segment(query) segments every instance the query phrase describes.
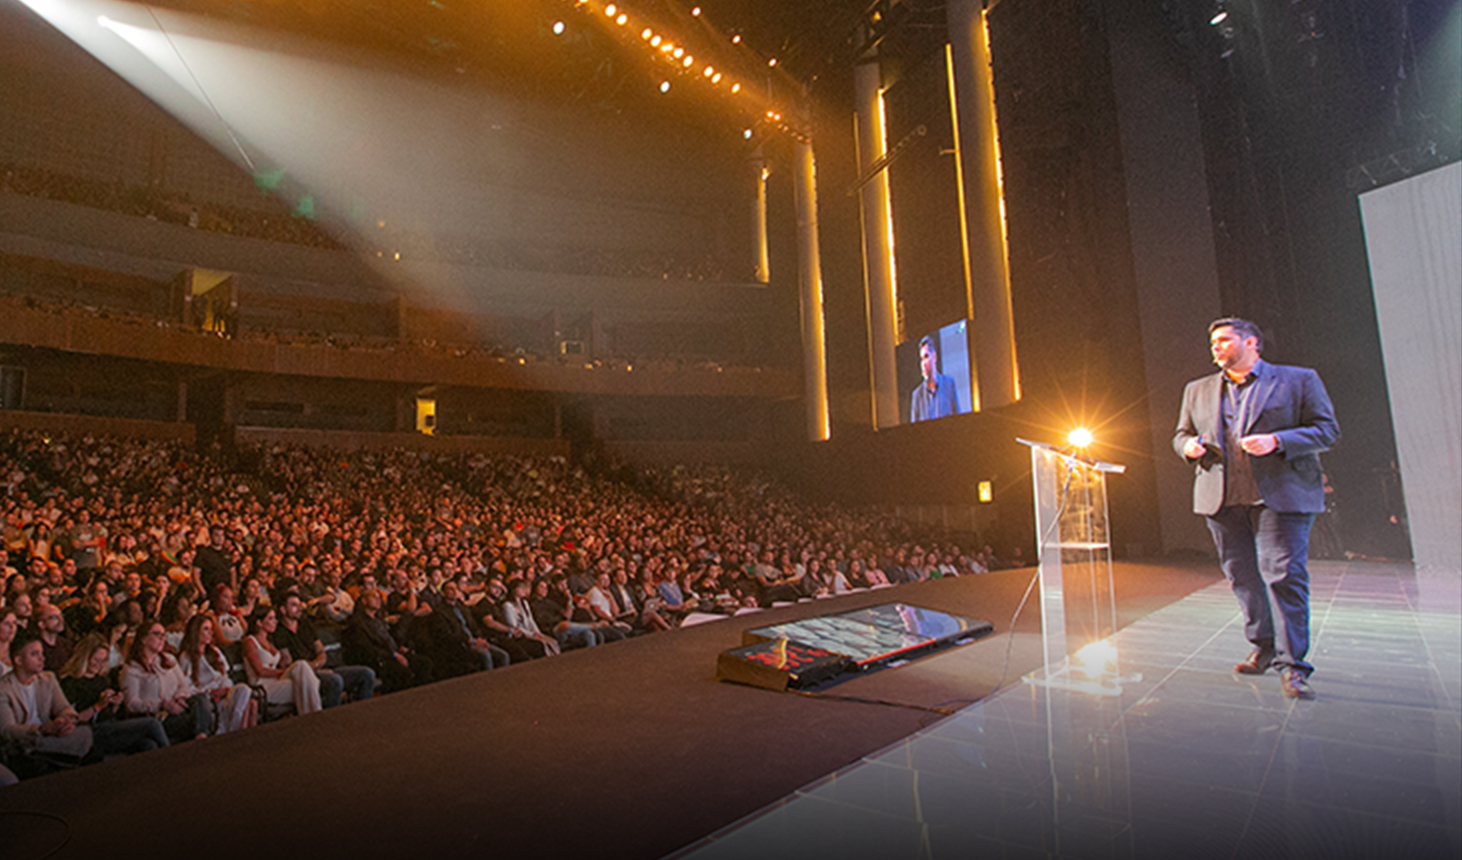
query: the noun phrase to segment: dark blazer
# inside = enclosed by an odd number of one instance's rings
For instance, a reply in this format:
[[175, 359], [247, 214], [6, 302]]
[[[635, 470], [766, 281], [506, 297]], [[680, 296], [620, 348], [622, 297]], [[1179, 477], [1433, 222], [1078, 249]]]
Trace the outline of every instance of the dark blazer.
[[[1307, 368], [1261, 363], [1257, 365], [1254, 398], [1247, 425], [1236, 435], [1275, 434], [1280, 447], [1269, 455], [1251, 458], [1252, 473], [1266, 507], [1279, 512], [1321, 513], [1325, 506], [1320, 453], [1329, 449], [1341, 436], [1330, 399], [1316, 371]], [[1195, 513], [1212, 516], [1223, 506], [1225, 489], [1221, 425], [1222, 371], [1187, 384], [1172, 446], [1181, 457], [1187, 441], [1205, 434], [1215, 447], [1196, 460], [1193, 505]]]

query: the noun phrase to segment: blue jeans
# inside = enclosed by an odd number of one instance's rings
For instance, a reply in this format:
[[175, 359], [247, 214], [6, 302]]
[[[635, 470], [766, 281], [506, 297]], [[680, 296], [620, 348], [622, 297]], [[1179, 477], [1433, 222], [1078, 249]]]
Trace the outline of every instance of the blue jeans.
[[570, 622], [565, 626], [561, 628], [557, 634], [557, 638], [562, 648], [566, 651], [571, 643], [579, 643], [586, 647], [591, 647], [600, 643], [600, 638], [594, 629], [587, 625]]
[[1284, 513], [1260, 505], [1225, 507], [1206, 519], [1224, 572], [1244, 614], [1246, 638], [1258, 648], [1273, 647], [1275, 668], [1297, 670], [1308, 676], [1315, 668], [1305, 660], [1309, 646], [1309, 579], [1307, 565], [1309, 533], [1315, 513]]
[[331, 708], [341, 704], [343, 693], [348, 693], [353, 701], [361, 701], [372, 697], [376, 686], [376, 674], [374, 670], [365, 666], [344, 665], [328, 669], [321, 669], [316, 672], [321, 684], [320, 688], [322, 707]]
[[129, 755], [169, 746], [170, 742], [161, 722], [150, 716], [99, 721], [92, 725], [94, 744], [93, 750], [101, 756], [120, 755]]

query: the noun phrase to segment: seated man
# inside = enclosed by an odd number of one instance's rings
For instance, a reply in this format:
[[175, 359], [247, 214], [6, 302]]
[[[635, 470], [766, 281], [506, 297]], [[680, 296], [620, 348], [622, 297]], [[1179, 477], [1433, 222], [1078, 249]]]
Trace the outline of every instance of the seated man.
[[62, 611], [57, 605], [47, 604], [37, 608], [34, 613], [36, 617], [35, 623], [45, 655], [45, 666], [47, 671], [58, 672], [70, 658], [73, 646], [71, 638], [67, 635]]
[[326, 668], [327, 653], [313, 626], [304, 614], [304, 604], [297, 593], [291, 592], [284, 597], [279, 614], [279, 624], [269, 639], [275, 646], [289, 652], [292, 659], [309, 661], [320, 681], [321, 704], [325, 709], [341, 704], [342, 692], [348, 691], [353, 701], [368, 699], [373, 695], [376, 679], [375, 671], [367, 666], [342, 665], [334, 669]]
[[383, 692], [390, 692], [423, 683], [431, 678], [431, 663], [423, 654], [411, 653], [396, 643], [382, 615], [383, 599], [378, 590], [362, 591], [342, 638], [343, 657], [348, 663], [370, 667], [383, 680]]
[[10, 763], [34, 776], [47, 771], [47, 766], [40, 756], [56, 755], [79, 761], [92, 751], [93, 739], [90, 727], [78, 726], [79, 717], [64, 694], [54, 674], [44, 670], [44, 654], [41, 641], [33, 634], [20, 634], [10, 644], [10, 655], [14, 670], [0, 679], [0, 733], [6, 741], [18, 747], [19, 756]]
[[449, 580], [441, 584], [440, 598], [442, 611], [433, 615], [438, 620], [439, 660], [447, 661], [451, 674], [460, 674], [508, 666], [511, 659], [507, 651], [491, 644], [463, 601], [459, 585], [454, 581]]

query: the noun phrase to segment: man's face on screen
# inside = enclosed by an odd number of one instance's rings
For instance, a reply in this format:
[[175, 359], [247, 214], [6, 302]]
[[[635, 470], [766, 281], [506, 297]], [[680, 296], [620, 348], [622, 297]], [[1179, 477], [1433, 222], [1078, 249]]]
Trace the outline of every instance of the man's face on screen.
[[937, 369], [937, 353], [930, 345], [924, 344], [920, 346], [920, 364], [922, 377], [926, 381], [934, 379]]

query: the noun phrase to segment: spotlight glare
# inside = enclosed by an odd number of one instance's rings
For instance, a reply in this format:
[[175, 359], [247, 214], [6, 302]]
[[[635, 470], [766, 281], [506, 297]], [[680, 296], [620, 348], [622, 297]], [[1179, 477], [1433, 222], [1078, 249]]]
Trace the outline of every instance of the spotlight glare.
[[620, 14], [616, 19], [616, 23], [621, 26], [627, 24], [628, 20], [627, 14]]
[[707, 65], [703, 71], [703, 75], [707, 77], [711, 77], [714, 73], [714, 67]]
[[671, 87], [671, 83], [667, 80], [660, 82], [659, 89], [661, 93], [668, 93]]
[[733, 83], [731, 90], [732, 94], [739, 93], [741, 86], [739, 83]]
[[1217, 26], [1228, 18], [1228, 14], [1227, 10], [1219, 10], [1210, 20], [1210, 25]]
[[712, 82], [718, 84], [719, 84], [722, 78], [722, 73], [717, 72], [712, 75]]
[[686, 68], [690, 68], [693, 64], [693, 57], [688, 56], [683, 59], [683, 66]]
[[656, 47], [660, 46], [663, 40], [661, 36], [657, 35], [650, 36], [650, 44]]
[[692, 8], [691, 12], [692, 16], [699, 17], [702, 12], [701, 8], [697, 6]]
[[753, 135], [753, 129], [749, 128], [744, 129], [742, 134], [744, 139], [750, 139]]
[[660, 46], [660, 50], [667, 53], [671, 52], [674, 48], [674, 44], [668, 40], [663, 42]]
[[775, 57], [768, 59], [768, 67], [775, 67], [778, 63], [777, 59]]
[[685, 52], [684, 48], [676, 46], [672, 52], [674, 57], [678, 59], [684, 56]]
[[558, 21], [553, 24], [552, 30], [555, 35], [562, 35], [566, 28], [563, 21]]
[[1091, 445], [1094, 440], [1093, 434], [1087, 429], [1083, 427], [1079, 427], [1072, 430], [1068, 436], [1068, 443], [1074, 448], [1083, 449]]
[[605, 16], [613, 18], [617, 14], [618, 10], [615, 4], [611, 3], [605, 7]]
[[641, 33], [641, 38], [647, 40], [651, 39], [653, 32], [650, 28], [645, 28]]
[[740, 34], [735, 34], [731, 40], [733, 44], [740, 44], [742, 38]]

